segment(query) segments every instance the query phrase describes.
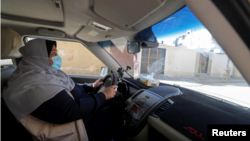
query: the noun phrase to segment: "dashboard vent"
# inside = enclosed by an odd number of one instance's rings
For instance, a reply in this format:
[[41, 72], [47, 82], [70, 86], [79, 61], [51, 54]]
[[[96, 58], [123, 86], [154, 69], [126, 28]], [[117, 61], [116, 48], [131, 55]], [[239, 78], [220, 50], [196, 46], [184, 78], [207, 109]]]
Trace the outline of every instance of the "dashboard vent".
[[163, 112], [171, 106], [174, 102], [170, 99], [168, 99], [167, 102], [166, 102], [162, 105], [153, 113], [152, 112], [152, 116], [156, 117], [156, 118], [160, 117]]

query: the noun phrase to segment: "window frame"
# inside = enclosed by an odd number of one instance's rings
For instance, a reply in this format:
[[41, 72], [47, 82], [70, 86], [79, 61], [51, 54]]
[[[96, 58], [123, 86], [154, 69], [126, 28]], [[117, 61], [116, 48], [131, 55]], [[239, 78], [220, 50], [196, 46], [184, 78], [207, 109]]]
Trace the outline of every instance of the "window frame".
[[[52, 39], [57, 41], [61, 41], [74, 42], [80, 43], [84, 47], [89, 51], [105, 65], [110, 68], [107, 64], [106, 64], [97, 56], [90, 50], [89, 49], [83, 42], [73, 39], [64, 39], [51, 37], [37, 36], [29, 36], [27, 35], [23, 37], [24, 46], [28, 41], [28, 38], [34, 38], [47, 39], [51, 40]], [[75, 75], [69, 74], [65, 73], [72, 78], [98, 78], [102, 77], [101, 75], [97, 76], [91, 75]], [[101, 48], [103, 49], [102, 46]]]

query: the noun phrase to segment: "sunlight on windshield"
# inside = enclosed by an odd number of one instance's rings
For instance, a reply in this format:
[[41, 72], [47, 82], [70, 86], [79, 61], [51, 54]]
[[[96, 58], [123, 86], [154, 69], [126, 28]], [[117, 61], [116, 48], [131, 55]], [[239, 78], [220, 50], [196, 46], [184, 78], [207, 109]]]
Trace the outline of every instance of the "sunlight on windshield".
[[[151, 27], [153, 33], [160, 45], [156, 48], [142, 48], [140, 52], [134, 55], [127, 54], [126, 47], [124, 39], [118, 39], [115, 41], [110, 41], [112, 45], [109, 46], [106, 50], [116, 48], [116, 44], [119, 51], [113, 51], [109, 52], [114, 59], [126, 69], [126, 65], [130, 65], [133, 69], [132, 73], [135, 78], [138, 78], [138, 75], [146, 75], [154, 73], [154, 78], [159, 80], [163, 83], [180, 85], [180, 86], [211, 95], [230, 101], [234, 102], [247, 107], [250, 107], [250, 90], [249, 86], [237, 68], [211, 34], [201, 23], [187, 6], [186, 6], [171, 16], [156, 24]], [[125, 65], [124, 62], [130, 62]]]

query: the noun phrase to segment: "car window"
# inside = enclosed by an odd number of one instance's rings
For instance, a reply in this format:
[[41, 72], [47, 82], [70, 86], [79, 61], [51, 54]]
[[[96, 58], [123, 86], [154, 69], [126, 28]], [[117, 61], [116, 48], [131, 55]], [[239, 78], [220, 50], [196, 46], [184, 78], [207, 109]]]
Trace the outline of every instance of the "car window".
[[126, 67], [128, 66], [132, 69], [126, 71], [131, 75], [134, 76], [134, 58], [135, 58], [133, 54], [129, 54], [127, 51], [127, 45], [128, 41], [126, 39], [122, 38], [115, 38], [117, 39], [113, 39], [109, 41], [107, 41], [99, 42], [99, 46], [100, 45], [110, 54], [113, 59], [115, 59], [118, 64], [124, 69], [128, 68]]
[[12, 59], [1, 59], [1, 65], [13, 65]]
[[[61, 70], [65, 72], [65, 73], [69, 75], [88, 76], [101, 76], [101, 68], [105, 68], [106, 67], [104, 63], [102, 62], [91, 52], [83, 45], [82, 44], [77, 42], [61, 41], [57, 40], [57, 46], [58, 54], [62, 59], [62, 65]], [[36, 38], [28, 38], [28, 42], [29, 41]]]
[[248, 107], [250, 107], [250, 87], [235, 65], [220, 46], [212, 35], [200, 21], [196, 17], [189, 8], [185, 6], [172, 15], [158, 23], [147, 29], [150, 29], [153, 35], [150, 34], [146, 34], [145, 30], [139, 33], [143, 35], [143, 39], [151, 38], [153, 36], [160, 45], [156, 48], [142, 48], [140, 52], [130, 56], [126, 56], [126, 49], [120, 49], [119, 45], [111, 40], [110, 42], [105, 41], [99, 43], [122, 67], [126, 67], [123, 62], [129, 63], [132, 59], [132, 62], [128, 65], [133, 65], [133, 76], [137, 77], [149, 75], [153, 73], [153, 77], [163, 83], [174, 85], [178, 85], [216, 97]]
[[[156, 74], [154, 77], [161, 80], [163, 82], [170, 84], [175, 84], [207, 94], [248, 107], [250, 107], [250, 87], [235, 65], [213, 36], [191, 11], [187, 5], [174, 14], [160, 22], [156, 24], [151, 28], [156, 38], [160, 44], [156, 52], [151, 49], [144, 49], [142, 52], [142, 58], [147, 55], [148, 63], [142, 64], [141, 67], [146, 66], [148, 67], [147, 72], [142, 69], [141, 74], [150, 72], [150, 70]], [[154, 57], [160, 54], [164, 56], [161, 65], [152, 65], [158, 63], [161, 57], [154, 59]], [[160, 66], [161, 71], [156, 72]]]

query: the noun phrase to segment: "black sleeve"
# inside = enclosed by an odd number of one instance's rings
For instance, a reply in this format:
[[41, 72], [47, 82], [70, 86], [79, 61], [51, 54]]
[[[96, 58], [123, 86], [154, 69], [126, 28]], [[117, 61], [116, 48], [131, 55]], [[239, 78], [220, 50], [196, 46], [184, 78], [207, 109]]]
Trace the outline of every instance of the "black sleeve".
[[85, 91], [88, 92], [93, 92], [94, 90], [94, 88], [92, 86], [93, 83], [84, 83], [82, 87], [82, 89], [83, 87]]
[[70, 91], [71, 93], [74, 97], [74, 98], [78, 99], [76, 98], [79, 98], [80, 94], [81, 96], [84, 95], [88, 95], [87, 91], [88, 92], [92, 91], [91, 90], [91, 87], [90, 89], [88, 85], [87, 87], [87, 84], [90, 85], [90, 84], [86, 83], [85, 82], [83, 86], [78, 85], [80, 84], [75, 83], [75, 87]]
[[45, 102], [41, 105], [34, 111], [30, 114], [37, 118], [38, 118], [47, 122], [58, 124], [62, 124], [70, 122], [81, 119], [87, 117], [93, 113], [101, 107], [105, 101], [106, 99], [105, 95], [102, 93], [98, 93], [94, 95], [87, 97], [82, 97], [76, 100], [75, 100], [64, 90], [63, 90], [54, 97]]
[[92, 86], [93, 83], [85, 83], [81, 86], [78, 84], [72, 79], [74, 82], [76, 87], [81, 88], [79, 87], [83, 88], [85, 93], [89, 92], [93, 92], [94, 90], [94, 88]]

